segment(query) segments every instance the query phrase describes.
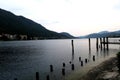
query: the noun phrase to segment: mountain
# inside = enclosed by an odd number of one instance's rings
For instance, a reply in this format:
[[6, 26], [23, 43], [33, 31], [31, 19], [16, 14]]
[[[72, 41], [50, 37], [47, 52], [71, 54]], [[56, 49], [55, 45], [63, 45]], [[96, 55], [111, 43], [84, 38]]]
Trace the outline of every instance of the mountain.
[[97, 34], [105, 34], [110, 32], [108, 31], [102, 31]]
[[66, 32], [61, 32], [60, 34], [64, 36], [70, 37], [73, 38], [75, 37], [70, 34]]
[[1, 9], [0, 10], [0, 34], [4, 33], [11, 34], [26, 35], [31, 36], [29, 37], [33, 37], [48, 38], [46, 39], [51, 38], [73, 38], [71, 35], [71, 37], [69, 36], [63, 35], [53, 31], [48, 30], [40, 24], [37, 23], [33, 21], [22, 16], [18, 16], [8, 11]]
[[102, 31], [97, 33], [93, 33], [85, 36], [81, 36], [78, 38], [95, 38], [106, 37], [110, 36], [108, 37], [118, 37], [119, 36], [120, 38], [120, 30], [112, 32], [105, 31]]
[[107, 31], [100, 31], [102, 32], [94, 33], [90, 34], [85, 37], [89, 38], [94, 38], [105, 37], [109, 35], [109, 32]]

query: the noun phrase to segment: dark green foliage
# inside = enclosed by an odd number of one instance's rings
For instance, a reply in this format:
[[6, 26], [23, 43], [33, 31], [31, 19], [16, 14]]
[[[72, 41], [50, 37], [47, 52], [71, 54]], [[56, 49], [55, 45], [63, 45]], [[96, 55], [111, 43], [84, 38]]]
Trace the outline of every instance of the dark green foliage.
[[54, 38], [71, 38], [73, 37], [69, 37], [64, 35], [59, 34], [59, 33], [48, 30], [42, 26], [42, 25], [35, 22], [22, 16], [17, 16], [10, 12], [6, 11], [2, 9], [0, 9], [0, 34], [3, 33], [12, 34], [16, 34], [20, 35], [18, 34], [23, 35], [21, 34], [26, 35], [27, 35], [31, 37], [39, 37], [43, 39]]
[[117, 53], [118, 64], [117, 65], [119, 69], [119, 73], [120, 71], [120, 52]]

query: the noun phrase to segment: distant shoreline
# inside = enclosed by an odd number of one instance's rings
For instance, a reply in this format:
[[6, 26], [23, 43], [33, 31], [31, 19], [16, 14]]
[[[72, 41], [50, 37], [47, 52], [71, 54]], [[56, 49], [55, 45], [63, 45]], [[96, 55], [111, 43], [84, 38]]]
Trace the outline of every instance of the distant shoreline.
[[54, 39], [47, 38], [49, 39], [34, 39], [22, 40], [0, 40], [1, 41], [26, 41], [39, 40], [67, 40], [80, 39], [88, 39], [86, 38], [67, 38], [69, 39], [63, 38], [55, 38], [57, 39], [53, 38]]

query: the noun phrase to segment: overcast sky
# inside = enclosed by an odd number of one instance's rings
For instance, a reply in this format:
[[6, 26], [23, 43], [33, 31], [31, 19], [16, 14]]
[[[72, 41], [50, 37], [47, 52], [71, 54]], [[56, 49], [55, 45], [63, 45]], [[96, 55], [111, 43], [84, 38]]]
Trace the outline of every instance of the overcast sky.
[[67, 32], [75, 36], [85, 35], [91, 33], [107, 30], [110, 31], [120, 30], [120, 0], [0, 0], [0, 8], [11, 11], [12, 12], [17, 15], [21, 15], [28, 18], [33, 20], [41, 24], [46, 28], [57, 32]]

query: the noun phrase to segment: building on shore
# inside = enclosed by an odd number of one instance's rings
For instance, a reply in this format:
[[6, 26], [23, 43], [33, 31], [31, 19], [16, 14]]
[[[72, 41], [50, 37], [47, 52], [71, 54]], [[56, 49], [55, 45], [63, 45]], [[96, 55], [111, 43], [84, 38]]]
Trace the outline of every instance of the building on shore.
[[27, 40], [28, 39], [27, 35], [23, 35], [13, 34], [15, 35], [11, 34], [2, 33], [1, 35], [0, 33], [0, 40]]

